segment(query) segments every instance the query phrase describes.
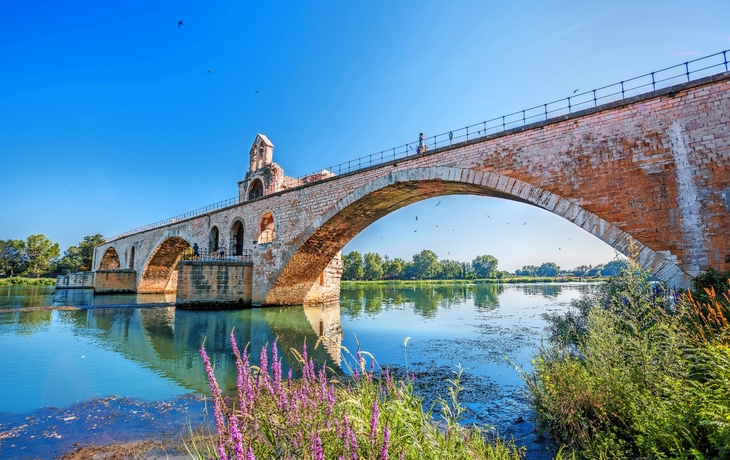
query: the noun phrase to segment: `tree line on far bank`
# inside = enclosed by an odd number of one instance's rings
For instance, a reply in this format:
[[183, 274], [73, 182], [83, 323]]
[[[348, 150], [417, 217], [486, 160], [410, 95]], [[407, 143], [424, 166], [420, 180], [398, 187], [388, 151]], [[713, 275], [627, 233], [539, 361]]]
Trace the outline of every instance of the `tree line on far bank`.
[[78, 245], [69, 247], [61, 257], [59, 245], [48, 238], [43, 234], [30, 235], [26, 240], [14, 239], [0, 240], [0, 273], [7, 277], [20, 276], [31, 276], [37, 278], [41, 276], [53, 276], [75, 272], [91, 270], [93, 250], [96, 245], [102, 244], [105, 240], [101, 234], [86, 236]]
[[390, 259], [387, 255], [383, 256], [376, 253], [367, 253], [363, 255], [356, 251], [352, 251], [342, 256], [343, 264], [342, 280], [393, 280], [416, 279], [502, 279], [516, 276], [525, 277], [548, 277], [567, 276], [592, 277], [617, 275], [627, 262], [619, 260], [615, 260], [606, 264], [593, 265], [582, 265], [571, 270], [563, 270], [553, 262], [547, 262], [538, 266], [528, 265], [512, 273], [498, 269], [498, 261], [493, 255], [479, 255], [469, 263], [445, 259], [441, 261], [433, 251], [424, 250], [414, 255], [412, 261], [396, 258]]

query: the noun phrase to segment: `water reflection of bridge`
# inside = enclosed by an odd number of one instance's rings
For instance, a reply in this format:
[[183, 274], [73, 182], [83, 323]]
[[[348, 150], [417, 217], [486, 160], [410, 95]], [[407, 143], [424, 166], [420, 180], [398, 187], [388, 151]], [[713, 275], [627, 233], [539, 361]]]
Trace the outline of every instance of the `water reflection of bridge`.
[[[177, 310], [173, 307], [153, 308], [96, 308], [83, 311], [63, 312], [64, 316], [86, 334], [91, 334], [117, 352], [192, 391], [208, 392], [208, 384], [198, 351], [204, 338], [207, 352], [216, 366], [216, 374], [222, 388], [230, 390], [235, 388], [236, 375], [235, 362], [229, 341], [230, 332], [233, 327], [240, 347], [249, 344], [249, 350], [253, 351], [252, 363], [258, 364], [258, 356], [263, 346], [277, 340], [285, 374], [291, 368], [295, 376], [302, 370], [290, 349], [300, 350], [305, 340], [314, 362], [336, 370], [340, 369], [339, 348], [342, 337], [339, 305], [324, 307], [297, 307], [201, 312]], [[320, 333], [331, 339], [313, 350]]]

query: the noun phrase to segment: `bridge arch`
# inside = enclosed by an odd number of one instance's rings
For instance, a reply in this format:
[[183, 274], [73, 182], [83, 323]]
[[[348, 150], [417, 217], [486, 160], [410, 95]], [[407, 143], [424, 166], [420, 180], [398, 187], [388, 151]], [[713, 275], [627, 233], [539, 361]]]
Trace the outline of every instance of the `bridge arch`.
[[244, 239], [244, 231], [245, 227], [241, 218], [234, 218], [231, 228], [229, 242], [230, 240], [230, 246], [229, 250], [231, 255], [243, 255]]
[[175, 268], [183, 253], [191, 246], [186, 239], [178, 236], [172, 236], [163, 240], [156, 248], [145, 265], [138, 283], [138, 293], [158, 293], [175, 292], [177, 287], [177, 272]]
[[282, 304], [303, 304], [308, 293], [327, 265], [348, 242], [372, 223], [398, 209], [429, 198], [448, 195], [475, 195], [496, 197], [538, 206], [571, 222], [597, 237], [624, 255], [634, 251], [639, 263], [651, 273], [675, 286], [684, 287], [689, 285], [690, 276], [664, 254], [654, 251], [617, 226], [586, 210], [574, 202], [521, 180], [495, 173], [468, 168], [427, 167], [391, 172], [360, 187], [333, 205], [318, 217], [294, 240], [283, 254], [279, 265], [270, 278], [271, 284], [263, 301], [263, 305]]
[[105, 252], [103, 256], [99, 266], [99, 270], [109, 270], [120, 269], [121, 265], [118, 253], [114, 247], [110, 246]]
[[218, 227], [214, 225], [210, 228], [208, 238], [208, 252], [211, 254], [217, 251], [220, 246], [220, 234]]

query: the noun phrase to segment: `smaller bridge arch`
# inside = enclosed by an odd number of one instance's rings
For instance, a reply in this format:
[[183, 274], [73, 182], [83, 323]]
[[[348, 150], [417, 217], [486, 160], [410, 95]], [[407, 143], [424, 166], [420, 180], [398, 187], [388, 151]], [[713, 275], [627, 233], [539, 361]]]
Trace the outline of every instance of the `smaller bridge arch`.
[[243, 254], [244, 240], [244, 226], [243, 222], [241, 218], [235, 218], [231, 227], [231, 232], [229, 240], [230, 242], [230, 253], [235, 256]]
[[162, 243], [157, 246], [144, 268], [138, 284], [138, 292], [143, 293], [158, 293], [175, 292], [177, 287], [177, 276], [176, 265], [185, 251], [192, 247], [190, 243], [182, 237], [176, 236], [166, 238]]
[[120, 269], [121, 267], [119, 256], [116, 250], [113, 246], [110, 246], [105, 252], [102, 258], [99, 266], [99, 270], [109, 270]]
[[276, 237], [276, 224], [274, 216], [271, 211], [266, 211], [259, 220], [258, 229], [258, 244], [270, 243], [273, 242]]
[[220, 246], [220, 233], [218, 227], [214, 225], [210, 229], [208, 237], [208, 252], [211, 253], [217, 251]]

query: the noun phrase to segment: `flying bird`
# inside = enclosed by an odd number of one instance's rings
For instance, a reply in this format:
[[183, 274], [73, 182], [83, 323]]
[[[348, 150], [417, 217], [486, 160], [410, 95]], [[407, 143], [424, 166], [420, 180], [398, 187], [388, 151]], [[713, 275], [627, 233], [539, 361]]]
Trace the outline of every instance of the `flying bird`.
[[486, 216], [491, 219], [489, 215]]
[[559, 250], [561, 250], [561, 247], [559, 247]]
[[522, 225], [526, 225], [526, 221], [525, 223]]
[[436, 206], [439, 206], [441, 202], [442, 201], [439, 201]]
[[257, 93], [259, 93], [259, 91], [257, 90], [254, 91]]
[[212, 70], [208, 69], [210, 70], [207, 70], [207, 72], [212, 74]]
[[178, 22], [178, 26], [179, 28], [184, 25], [184, 20], [181, 20]]
[[415, 216], [415, 220], [418, 220], [418, 218], [419, 217]]
[[417, 230], [414, 230], [414, 232], [417, 232]]
[[573, 91], [573, 94], [576, 94], [579, 89], [577, 89]]

